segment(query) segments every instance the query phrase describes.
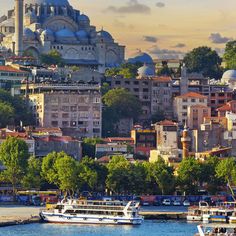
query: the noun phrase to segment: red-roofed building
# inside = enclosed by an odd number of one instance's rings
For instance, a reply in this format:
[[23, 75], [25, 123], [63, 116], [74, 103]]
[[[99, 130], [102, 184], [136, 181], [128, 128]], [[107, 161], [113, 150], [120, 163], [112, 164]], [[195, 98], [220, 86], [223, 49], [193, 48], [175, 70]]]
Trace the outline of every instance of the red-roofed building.
[[174, 102], [174, 112], [175, 116], [178, 120], [179, 123], [183, 125], [187, 122], [188, 118], [188, 107], [194, 106], [196, 105], [207, 106], [208, 102], [208, 100], [207, 96], [204, 96], [198, 93], [193, 92], [189, 92], [180, 96], [175, 97]]
[[[27, 79], [29, 75], [29, 72], [21, 70], [15, 67], [11, 66], [0, 65], [0, 88], [6, 89], [9, 90], [15, 85], [20, 85], [22, 81]], [[20, 92], [16, 90], [15, 93], [19, 93]]]
[[225, 117], [227, 111], [228, 112], [236, 113], [236, 100], [233, 100], [229, 102], [222, 106], [217, 109], [218, 115], [218, 117]]
[[20, 132], [12, 131], [8, 129], [1, 129], [0, 132], [0, 144], [5, 141], [7, 137], [15, 137], [21, 139], [25, 141], [27, 145], [29, 150], [29, 154], [31, 155], [35, 155], [35, 140], [30, 136], [26, 133], [24, 132]]

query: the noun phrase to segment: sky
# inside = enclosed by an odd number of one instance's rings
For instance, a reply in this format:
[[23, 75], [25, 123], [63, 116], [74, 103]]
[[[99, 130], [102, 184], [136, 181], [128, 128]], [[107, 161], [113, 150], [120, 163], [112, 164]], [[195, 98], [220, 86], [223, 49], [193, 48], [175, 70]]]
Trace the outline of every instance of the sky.
[[[121, 44], [126, 46], [126, 58], [130, 57], [139, 50], [149, 53], [155, 58], [171, 58], [180, 57], [185, 53], [198, 46], [209, 46], [221, 53], [227, 41], [236, 39], [236, 0], [142, 0], [68, 0], [71, 5], [90, 17], [91, 24], [96, 26], [98, 30], [103, 28], [111, 33], [115, 40]], [[0, 13], [3, 14], [9, 9], [13, 8], [14, 0], [0, 0]]]

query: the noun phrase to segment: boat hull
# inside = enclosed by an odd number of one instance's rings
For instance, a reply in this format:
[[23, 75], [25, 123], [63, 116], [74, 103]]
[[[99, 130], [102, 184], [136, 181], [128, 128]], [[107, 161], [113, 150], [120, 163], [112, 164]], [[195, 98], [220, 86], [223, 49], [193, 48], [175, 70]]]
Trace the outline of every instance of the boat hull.
[[188, 215], [187, 217], [187, 221], [202, 221], [202, 216]]
[[97, 224], [116, 225], [124, 224], [127, 225], [138, 225], [142, 224], [144, 218], [140, 217], [129, 218], [125, 217], [121, 217], [103, 216], [105, 217], [100, 216], [96, 216], [78, 215], [73, 215], [53, 214], [41, 212], [40, 215], [41, 219], [45, 222], [52, 223], [57, 223], [76, 224]]

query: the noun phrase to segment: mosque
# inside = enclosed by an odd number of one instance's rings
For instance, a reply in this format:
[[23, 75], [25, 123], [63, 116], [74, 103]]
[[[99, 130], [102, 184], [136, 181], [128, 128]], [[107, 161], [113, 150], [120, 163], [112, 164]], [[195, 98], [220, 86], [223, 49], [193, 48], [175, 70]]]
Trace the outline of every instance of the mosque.
[[108, 68], [118, 66], [124, 62], [125, 54], [125, 47], [115, 42], [111, 34], [104, 30], [97, 31], [95, 26], [90, 25], [90, 20], [88, 16], [75, 9], [69, 4], [68, 0], [15, 0], [15, 9], [9, 10], [7, 16], [0, 17], [0, 36], [1, 46], [20, 56], [24, 54], [34, 55], [37, 59], [41, 53], [47, 53], [52, 50], [57, 50], [61, 55], [65, 63], [69, 65], [89, 66], [103, 72]]

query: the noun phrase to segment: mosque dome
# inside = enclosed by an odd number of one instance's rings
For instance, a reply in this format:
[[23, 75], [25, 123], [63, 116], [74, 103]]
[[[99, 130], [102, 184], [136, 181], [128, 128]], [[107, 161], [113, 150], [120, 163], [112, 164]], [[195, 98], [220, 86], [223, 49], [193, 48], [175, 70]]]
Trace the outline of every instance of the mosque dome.
[[23, 34], [24, 39], [29, 40], [34, 40], [35, 38], [35, 34], [31, 29], [27, 28], [25, 28]]
[[81, 14], [79, 17], [79, 21], [85, 21], [90, 22], [90, 20], [88, 16], [84, 14]]
[[230, 83], [230, 81], [236, 81], [236, 70], [228, 70], [225, 72], [224, 73], [222, 77], [222, 82], [226, 83]]
[[114, 41], [113, 38], [109, 32], [102, 30], [98, 32], [97, 31], [97, 36], [100, 40], [107, 41]]
[[26, 0], [25, 3], [25, 4], [32, 5], [30, 4], [35, 5], [53, 5], [62, 6], [66, 6], [70, 5], [68, 1], [69, 0]]
[[74, 32], [73, 32], [69, 29], [65, 28], [65, 29], [60, 30], [56, 32], [56, 37], [57, 41], [61, 42], [62, 43], [67, 43], [77, 41], [75, 36]]
[[140, 51], [131, 58], [128, 59], [128, 62], [134, 64], [139, 62], [145, 64], [154, 64], [153, 61], [152, 57], [148, 54], [144, 52], [142, 52]]
[[143, 65], [145, 66], [143, 66], [138, 69], [138, 77], [143, 78], [141, 77], [145, 77], [154, 76], [155, 75], [155, 71], [153, 67], [152, 69], [152, 67], [145, 64]]
[[78, 40], [82, 42], [87, 41], [88, 41], [88, 37], [89, 37], [88, 33], [84, 30], [79, 30], [79, 31], [75, 33], [77, 38], [78, 38]]

